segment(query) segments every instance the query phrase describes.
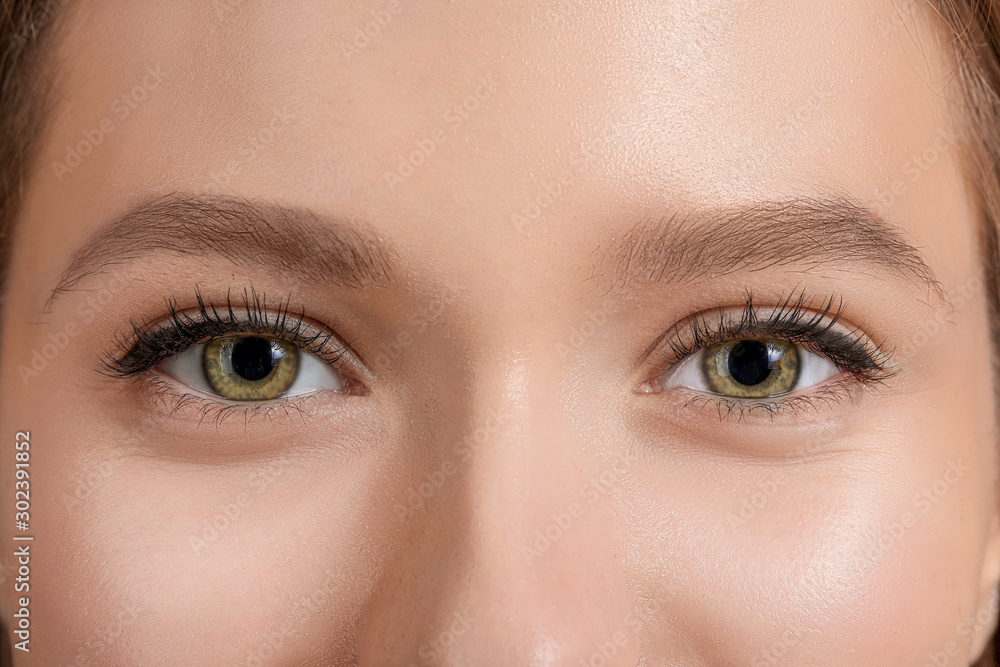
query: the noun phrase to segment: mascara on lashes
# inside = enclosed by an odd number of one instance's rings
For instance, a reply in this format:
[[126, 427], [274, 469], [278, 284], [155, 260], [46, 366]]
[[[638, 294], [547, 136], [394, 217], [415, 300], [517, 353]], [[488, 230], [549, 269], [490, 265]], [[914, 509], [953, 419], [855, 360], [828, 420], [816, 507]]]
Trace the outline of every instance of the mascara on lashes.
[[241, 306], [234, 306], [229, 292], [224, 306], [218, 307], [196, 290], [195, 295], [197, 306], [193, 313], [180, 309], [177, 299], [172, 297], [167, 300], [167, 316], [162, 323], [155, 324], [145, 317], [140, 323], [130, 319], [131, 335], [127, 336], [120, 331], [115, 333], [115, 343], [118, 353], [108, 353], [102, 361], [103, 372], [114, 377], [135, 377], [148, 371], [167, 358], [213, 338], [241, 333], [273, 336], [295, 344], [303, 350], [314, 354], [332, 367], [351, 349], [351, 345], [340, 340], [332, 326], [325, 324], [318, 326], [308, 324], [304, 307], [293, 313], [289, 299], [281, 299], [273, 312], [268, 309], [265, 294], [244, 289]]

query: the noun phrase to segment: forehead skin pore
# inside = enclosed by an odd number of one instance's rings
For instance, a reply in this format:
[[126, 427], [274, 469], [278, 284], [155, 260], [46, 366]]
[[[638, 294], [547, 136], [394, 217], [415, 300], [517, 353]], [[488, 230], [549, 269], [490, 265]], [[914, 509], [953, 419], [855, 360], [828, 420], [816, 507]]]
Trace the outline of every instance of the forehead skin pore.
[[[39, 576], [96, 616], [140, 606], [114, 650], [124, 663], [151, 664], [172, 650], [181, 663], [236, 664], [289, 607], [334, 579], [338, 593], [286, 638], [287, 664], [408, 664], [469, 613], [473, 623], [440, 664], [484, 664], [483, 655], [503, 655], [505, 664], [583, 664], [607, 636], [633, 629], [636, 609], [661, 622], [619, 648], [621, 663], [748, 664], [766, 647], [791, 636], [801, 665], [851, 654], [858, 664], [915, 664], [954, 638], [955, 623], [975, 612], [994, 501], [989, 346], [982, 296], [950, 311], [942, 302], [978, 273], [976, 218], [962, 173], [950, 103], [961, 98], [943, 55], [944, 34], [923, 11], [900, 18], [890, 0], [585, 2], [363, 1], [349, 3], [151, 2], [69, 2], [56, 54], [58, 102], [40, 146], [15, 239], [3, 357], [27, 357], [45, 333], [67, 323], [88, 288], [120, 296], [59, 362], [67, 380], [49, 371], [22, 392], [3, 391], [5, 415], [30, 415], [53, 444], [37, 465], [67, 490], [91, 451], [112, 451], [128, 424], [144, 439], [180, 451], [174, 459], [131, 452], [117, 463], [124, 471], [73, 514], [55, 497], [38, 501], [60, 538], [36, 560]], [[191, 463], [188, 447], [216, 441], [268, 452], [287, 435], [264, 424], [195, 428], [113, 393], [91, 371], [117, 327], [194, 284], [220, 294], [261, 285], [338, 318], [376, 360], [404, 331], [415, 331], [409, 352], [371, 375], [380, 384], [349, 429], [335, 407], [302, 424], [281, 422], [295, 448], [281, 481], [205, 559], [190, 555], [189, 530], [239, 491], [253, 459]], [[941, 323], [933, 341], [896, 357], [905, 372], [883, 393], [793, 424], [737, 425], [634, 406], [638, 357], [666, 327], [703, 306], [739, 306], [747, 289], [772, 305], [801, 287], [820, 297], [845, 294], [845, 319], [903, 347], [924, 322]], [[715, 257], [680, 284], [637, 285], [613, 297], [615, 316], [568, 361], [557, 351], [602, 302], [593, 277], [613, 284], [623, 242], [642, 229], [663, 265], [684, 255], [684, 242], [655, 224], [694, 226], [686, 242], [740, 226], [741, 253], [774, 232], [764, 212], [791, 200], [803, 246], [827, 251], [823, 263], [759, 261], [751, 273]], [[265, 271], [268, 217], [228, 231], [265, 240], [243, 257], [233, 239], [185, 241], [122, 233], [80, 273], [79, 255], [105, 228], [164, 199], [236, 206], [245, 198], [264, 211], [297, 211], [293, 225], [329, 225], [292, 272]], [[394, 502], [496, 412], [507, 417], [465, 469], [409, 524], [396, 523]], [[618, 457], [632, 457], [629, 471], [539, 563], [525, 565], [518, 549], [581, 497], [579, 489]], [[874, 542], [954, 460], [977, 463], [884, 563], [866, 555]], [[353, 284], [326, 265], [302, 281], [309, 262], [351, 262], [329, 251], [356, 220], [374, 279]], [[783, 479], [748, 531], [732, 531], [724, 519], [776, 469]], [[38, 615], [61, 621], [67, 644], [93, 633], [86, 615], [39, 593]], [[809, 213], [809, 202], [836, 202], [856, 220], [855, 237], [826, 243], [838, 220]], [[823, 441], [824, 454], [783, 466], [765, 455], [809, 436]], [[406, 329], [418, 305], [444, 302], [433, 327]], [[4, 366], [4, 389], [23, 386], [11, 363]], [[46, 401], [64, 411], [49, 423], [38, 405]], [[874, 262], [850, 263], [861, 247]]]

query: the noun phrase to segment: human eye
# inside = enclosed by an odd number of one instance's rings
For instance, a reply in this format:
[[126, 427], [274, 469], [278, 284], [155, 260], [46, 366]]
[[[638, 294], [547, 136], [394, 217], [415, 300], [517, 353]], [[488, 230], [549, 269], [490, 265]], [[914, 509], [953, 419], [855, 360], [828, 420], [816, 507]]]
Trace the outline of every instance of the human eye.
[[323, 391], [349, 395], [364, 394], [364, 386], [341, 370], [352, 354], [350, 345], [342, 341], [330, 326], [309, 320], [304, 309], [295, 311], [285, 299], [269, 309], [265, 296], [245, 291], [242, 300], [235, 305], [228, 294], [224, 304], [217, 306], [196, 291], [196, 306], [182, 310], [175, 298], [167, 301], [166, 316], [157, 320], [130, 321], [131, 332], [116, 334], [115, 349], [103, 359], [104, 372], [114, 377], [136, 379], [160, 394], [200, 403], [205, 407], [263, 406], [281, 400], [290, 400]]
[[658, 374], [636, 388], [643, 393], [673, 392], [688, 399], [684, 407], [707, 407], [716, 409], [720, 417], [739, 419], [761, 413], [773, 419], [782, 413], [850, 397], [856, 388], [877, 388], [896, 372], [889, 366], [890, 352], [859, 327], [850, 327], [843, 323], [844, 301], [836, 295], [818, 303], [804, 294], [790, 295], [771, 307], [760, 307], [749, 292], [741, 309], [721, 309], [697, 315], [678, 323], [661, 338], [651, 356]]

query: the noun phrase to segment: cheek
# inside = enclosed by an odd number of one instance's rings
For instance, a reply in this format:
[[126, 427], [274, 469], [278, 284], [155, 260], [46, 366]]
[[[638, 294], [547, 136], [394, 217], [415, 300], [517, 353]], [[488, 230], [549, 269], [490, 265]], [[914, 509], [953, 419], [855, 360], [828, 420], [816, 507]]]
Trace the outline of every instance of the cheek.
[[290, 664], [302, 664], [314, 650], [337, 651], [337, 637], [343, 638], [345, 652], [360, 610], [356, 602], [368, 598], [373, 572], [389, 515], [379, 516], [375, 499], [381, 467], [378, 460], [327, 461], [286, 455], [232, 466], [215, 466], [112, 453], [130, 436], [84, 421], [69, 420], [41, 427], [32, 437], [49, 452], [37, 458], [39, 496], [34, 509], [47, 525], [35, 544], [37, 581], [45, 583], [33, 594], [39, 636], [59, 634], [60, 639], [48, 645], [54, 664], [104, 656], [111, 646], [120, 651], [119, 664], [152, 664], [166, 655], [184, 664], [252, 664], [254, 655], [264, 662], [279, 655]]
[[[933, 421], [918, 422], [915, 415], [904, 431], [868, 426], [863, 435], [835, 447], [838, 451], [815, 461], [780, 465], [720, 458], [678, 456], [636, 472], [630, 484], [614, 500], [629, 531], [630, 551], [640, 555], [633, 573], [644, 596], [637, 615], [648, 620], [635, 630], [651, 654], [684, 655], [713, 664], [799, 664], [834, 661], [851, 654], [853, 664], [918, 664], [944, 649], [967, 653], [971, 633], [965, 619], [973, 618], [992, 483], [987, 467], [971, 465], [985, 456], [983, 442], [970, 433], [944, 438], [945, 426]], [[724, 646], [714, 639], [727, 636]]]

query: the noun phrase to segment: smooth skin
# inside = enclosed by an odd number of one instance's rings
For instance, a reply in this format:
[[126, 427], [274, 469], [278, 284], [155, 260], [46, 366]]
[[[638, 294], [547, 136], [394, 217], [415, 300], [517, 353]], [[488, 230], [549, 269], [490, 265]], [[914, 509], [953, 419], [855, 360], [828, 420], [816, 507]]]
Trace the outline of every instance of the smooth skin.
[[[926, 6], [900, 13], [887, 1], [584, 3], [375, 0], [350, 3], [69, 2], [55, 47], [55, 102], [19, 217], [0, 341], [3, 526], [14, 534], [14, 434], [31, 431], [31, 653], [15, 652], [16, 665], [806, 665], [968, 665], [994, 630], [1000, 556], [991, 353], [977, 212], [952, 129], [961, 95], [946, 59], [946, 33]], [[217, 303], [252, 286], [272, 303], [286, 297], [354, 344], [359, 394], [319, 391], [279, 409], [219, 412], [98, 372], [131, 320], [162, 320], [168, 297], [192, 308], [196, 289]], [[740, 419], [681, 390], [639, 391], [667, 366], [647, 352], [663, 331], [695, 313], [742, 306], [748, 289], [764, 307], [795, 291], [842, 298], [847, 329], [862, 327], [892, 355], [897, 374], [878, 389]], [[642, 220], [801, 198], [850, 200], [875, 210], [920, 252], [946, 298], [904, 271], [848, 261], [795, 262], [623, 285], [605, 257]], [[391, 279], [357, 287], [241, 259], [161, 250], [103, 267], [45, 305], [79, 249], [130, 208], [171, 193], [233, 197], [314, 212], [375, 236], [385, 253]], [[18, 604], [8, 538], [2, 611], [8, 627]], [[23, 372], [50, 341], [65, 343], [32, 375]], [[94, 144], [77, 162], [67, 154], [86, 140]]]

